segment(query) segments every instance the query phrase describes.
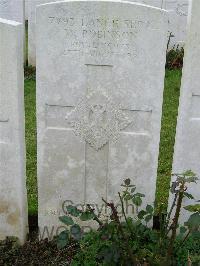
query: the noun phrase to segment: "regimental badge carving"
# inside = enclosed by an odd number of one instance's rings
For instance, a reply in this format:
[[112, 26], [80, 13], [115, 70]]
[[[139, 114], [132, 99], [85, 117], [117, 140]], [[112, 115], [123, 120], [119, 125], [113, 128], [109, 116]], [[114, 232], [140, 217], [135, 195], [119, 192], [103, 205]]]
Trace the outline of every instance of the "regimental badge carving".
[[121, 130], [125, 129], [131, 122], [122, 110], [121, 110], [119, 105], [114, 104], [112, 100], [106, 93], [100, 90], [89, 92], [77, 105], [66, 117], [66, 119], [73, 129], [75, 134], [79, 136], [93, 147], [97, 151], [110, 141], [114, 141], [118, 139]]

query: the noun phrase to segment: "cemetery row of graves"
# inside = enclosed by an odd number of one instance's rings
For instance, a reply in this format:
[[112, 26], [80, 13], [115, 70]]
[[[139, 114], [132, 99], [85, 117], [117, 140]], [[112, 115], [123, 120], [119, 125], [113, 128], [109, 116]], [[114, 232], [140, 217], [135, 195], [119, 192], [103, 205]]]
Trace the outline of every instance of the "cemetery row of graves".
[[[183, 49], [170, 50], [171, 32], [169, 18], [173, 14], [164, 9], [131, 2], [115, 1], [81, 1], [45, 2], [34, 10], [34, 25], [31, 29], [30, 20], [26, 31], [24, 23], [0, 18], [0, 210], [0, 265], [167, 265], [197, 265], [200, 261], [200, 221], [199, 156], [200, 152], [199, 135], [199, 122], [200, 118], [199, 97], [200, 19], [199, 21], [200, 3], [194, 0], [189, 5], [186, 43], [184, 49], [183, 71], [181, 72]], [[33, 66], [26, 66], [25, 35], [29, 39], [34, 29], [34, 51], [28, 49], [29, 63]]]

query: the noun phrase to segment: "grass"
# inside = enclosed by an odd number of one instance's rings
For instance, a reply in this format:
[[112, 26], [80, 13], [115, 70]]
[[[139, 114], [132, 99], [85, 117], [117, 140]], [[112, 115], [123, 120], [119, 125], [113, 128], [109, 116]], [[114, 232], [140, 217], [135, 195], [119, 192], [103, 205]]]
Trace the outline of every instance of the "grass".
[[172, 164], [175, 138], [177, 117], [178, 111], [179, 96], [180, 92], [181, 72], [180, 70], [166, 70], [165, 81], [165, 86], [163, 98], [163, 104], [162, 121], [161, 130], [160, 149], [158, 167], [157, 189], [156, 196], [156, 200], [159, 206], [159, 204], [163, 203], [165, 208], [167, 207], [167, 201], [169, 192], [170, 182], [170, 177], [172, 168]]
[[[167, 206], [168, 191], [169, 187], [173, 152], [176, 124], [176, 120], [178, 108], [179, 90], [180, 90], [181, 70], [167, 70], [166, 73], [165, 84], [164, 97], [163, 110], [162, 125], [161, 134], [160, 151], [158, 173], [156, 198], [158, 203], [164, 203], [165, 207]], [[25, 100], [26, 122], [26, 134], [27, 156], [27, 184], [28, 194], [29, 210], [29, 214], [37, 214], [37, 190], [36, 167], [36, 126], [35, 103], [35, 78], [25, 80]]]
[[26, 156], [27, 162], [26, 166], [27, 176], [27, 190], [28, 196], [29, 210], [29, 214], [33, 214], [37, 213], [37, 183], [36, 164], [37, 160], [36, 155], [36, 122], [35, 91], [35, 84], [36, 86], [35, 80], [31, 79], [29, 80], [25, 80], [25, 109], [26, 123], [25, 121], [26, 129], [26, 149], [27, 151]]

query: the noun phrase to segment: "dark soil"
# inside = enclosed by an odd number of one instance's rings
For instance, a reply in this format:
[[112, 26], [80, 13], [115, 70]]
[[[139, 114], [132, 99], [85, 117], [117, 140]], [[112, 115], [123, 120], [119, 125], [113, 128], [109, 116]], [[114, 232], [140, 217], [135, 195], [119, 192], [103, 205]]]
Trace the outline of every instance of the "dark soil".
[[56, 240], [49, 242], [47, 239], [39, 241], [37, 237], [37, 217], [29, 217], [30, 227], [30, 231], [29, 240], [22, 246], [20, 246], [15, 238], [8, 238], [4, 241], [0, 241], [0, 266], [39, 266], [54, 265], [59, 266], [70, 265], [71, 261], [73, 257], [76, 253], [78, 249], [78, 244], [72, 241], [66, 248], [60, 249], [57, 248]]
[[36, 265], [40, 266], [49, 265], [57, 265], [59, 266], [70, 265], [72, 259], [76, 252], [78, 247], [76, 243], [72, 243], [65, 248], [59, 250], [56, 245], [56, 241], [49, 242], [46, 240], [41, 241], [35, 240], [36, 241], [31, 240], [26, 242], [24, 246], [20, 247], [14, 239], [10, 238], [0, 242], [0, 266], [23, 266]]

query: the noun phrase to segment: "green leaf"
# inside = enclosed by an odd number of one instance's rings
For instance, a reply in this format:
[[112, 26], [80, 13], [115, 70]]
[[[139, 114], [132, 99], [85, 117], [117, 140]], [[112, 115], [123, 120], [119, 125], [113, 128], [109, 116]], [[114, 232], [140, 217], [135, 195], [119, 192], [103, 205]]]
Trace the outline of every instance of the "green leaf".
[[80, 217], [80, 220], [85, 221], [91, 220], [95, 218], [95, 214], [92, 212], [87, 211], [83, 213], [82, 213]]
[[67, 208], [67, 212], [71, 215], [75, 217], [78, 217], [81, 213], [82, 212], [75, 207], [75, 206], [70, 205], [65, 208]]
[[101, 248], [98, 253], [98, 259], [103, 260], [103, 265], [119, 265], [120, 253], [119, 247], [118, 247], [114, 244], [113, 244], [110, 246], [106, 245], [102, 247]]
[[74, 239], [79, 241], [81, 239], [82, 235], [80, 226], [76, 224], [75, 223], [72, 227], [71, 225], [70, 232]]
[[69, 226], [69, 225], [73, 225], [74, 223], [73, 219], [71, 217], [67, 216], [62, 216], [58, 218], [60, 219], [59, 220], [63, 223]]
[[191, 236], [197, 239], [200, 239], [200, 231], [199, 230], [197, 231], [193, 231], [191, 234]]
[[128, 195], [124, 196], [124, 200], [128, 201], [128, 200], [132, 199], [132, 195], [130, 194], [126, 194]]
[[148, 222], [152, 219], [153, 216], [150, 214], [145, 217], [145, 221]]
[[60, 249], [64, 248], [69, 242], [69, 234], [68, 230], [64, 230], [66, 231], [62, 231], [58, 236], [57, 241], [57, 247]]
[[154, 209], [153, 208], [151, 205], [147, 205], [146, 207], [146, 211], [151, 214], [152, 214]]
[[146, 211], [142, 210], [138, 213], [138, 217], [140, 220], [144, 218], [144, 216], [148, 213]]
[[180, 234], [185, 234], [185, 233], [187, 230], [187, 228], [183, 226], [181, 226], [180, 229]]
[[131, 181], [130, 178], [128, 178], [124, 180], [125, 185], [128, 186], [129, 186]]
[[190, 212], [199, 212], [200, 214], [200, 204], [195, 204], [197, 205], [189, 205], [184, 207], [184, 209]]
[[199, 229], [200, 225], [200, 215], [199, 213], [195, 213], [191, 215], [189, 219], [185, 224], [190, 230], [195, 230]]
[[190, 170], [187, 171], [181, 174], [174, 174], [172, 175], [177, 176], [177, 180], [180, 184], [180, 182], [183, 183], [181, 182], [193, 183], [191, 182], [196, 183], [198, 179], [196, 175]]
[[131, 190], [131, 193], [134, 193], [136, 189], [135, 185]]
[[196, 176], [192, 176], [187, 178], [186, 177], [186, 182], [189, 183], [197, 183], [198, 179]]
[[141, 193], [137, 193], [135, 194], [134, 195], [134, 196], [139, 197], [145, 197], [145, 195]]
[[186, 192], [182, 193], [184, 194], [184, 196], [190, 199], [194, 199], [193, 195]]
[[141, 197], [134, 197], [132, 200], [133, 203], [137, 206], [141, 206], [142, 202], [142, 201]]
[[189, 176], [187, 177], [191, 176], [194, 177], [192, 176], [196, 176], [196, 174], [190, 170], [188, 170], [184, 172], [183, 175], [184, 176]]

